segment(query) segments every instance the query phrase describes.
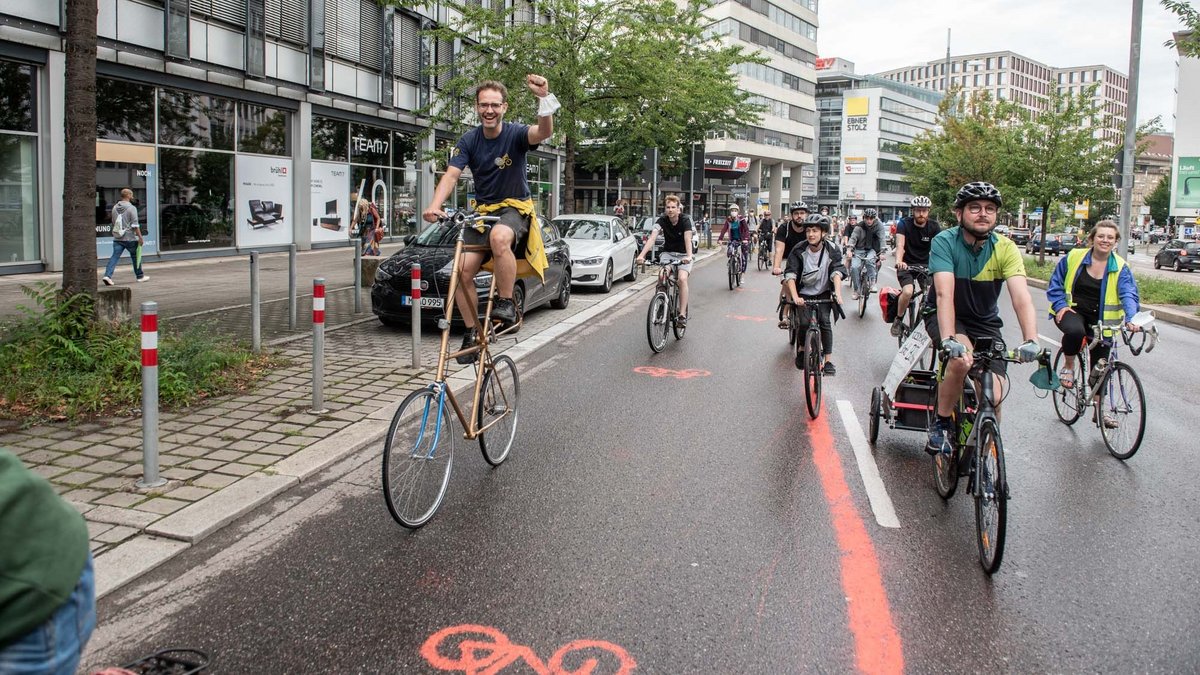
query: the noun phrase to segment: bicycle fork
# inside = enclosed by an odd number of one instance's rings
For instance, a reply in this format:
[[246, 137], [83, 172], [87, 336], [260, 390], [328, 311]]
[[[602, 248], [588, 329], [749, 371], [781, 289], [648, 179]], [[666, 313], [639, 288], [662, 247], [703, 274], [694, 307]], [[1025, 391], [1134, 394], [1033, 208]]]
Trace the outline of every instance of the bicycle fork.
[[[445, 384], [432, 383], [428, 387], [437, 395], [437, 402], [436, 421], [434, 422], [433, 439], [424, 459], [428, 460], [432, 459], [433, 455], [439, 444], [442, 427], [442, 423], [445, 405], [446, 391]], [[417, 440], [414, 444], [413, 455], [414, 459], [428, 430], [428, 417], [433, 403], [432, 399], [426, 399]]]

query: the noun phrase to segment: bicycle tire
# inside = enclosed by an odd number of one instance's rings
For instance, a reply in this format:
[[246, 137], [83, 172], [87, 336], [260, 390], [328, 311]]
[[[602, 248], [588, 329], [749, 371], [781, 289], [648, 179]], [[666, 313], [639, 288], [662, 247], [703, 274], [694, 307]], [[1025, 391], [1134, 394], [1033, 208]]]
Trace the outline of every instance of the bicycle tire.
[[503, 418], [486, 432], [478, 435], [479, 445], [485, 461], [494, 467], [503, 463], [510, 453], [515, 436], [519, 417], [519, 402], [520, 384], [516, 365], [510, 357], [502, 355], [494, 359], [486, 366], [481, 388], [479, 405], [476, 411], [476, 425], [480, 428], [498, 418]]
[[671, 317], [671, 328], [676, 340], [680, 340], [684, 337], [686, 330], [686, 326], [679, 324], [677, 310], [677, 299], [673, 298], [669, 307], [669, 313]]
[[763, 271], [766, 267], [766, 257], [760, 253], [757, 258], [757, 265], [759, 271]]
[[[1096, 412], [1100, 417], [1100, 429], [1106, 448], [1116, 459], [1127, 460], [1137, 452], [1143, 439], [1145, 429], [1146, 407], [1145, 394], [1138, 375], [1128, 364], [1117, 362], [1107, 373], [1099, 388], [1101, 400]], [[1118, 427], [1110, 430], [1104, 423], [1104, 418], [1107, 414], [1118, 420]], [[1132, 439], [1127, 443], [1120, 443], [1123, 438]], [[1129, 390], [1136, 389], [1136, 396]], [[1130, 427], [1130, 423], [1136, 423], [1136, 427]]]
[[727, 269], [729, 290], [733, 290], [735, 288], [736, 280], [736, 276], [735, 267], [736, 263], [732, 255], [727, 258]]
[[669, 317], [669, 302], [665, 292], [658, 291], [652, 299], [647, 312], [647, 336], [650, 347], [656, 353], [661, 353], [666, 346]]
[[994, 574], [1001, 565], [1005, 543], [1008, 490], [1006, 480], [1003, 446], [1000, 435], [993, 419], [983, 421], [983, 427], [979, 432], [976, 452], [977, 462], [975, 469], [975, 490], [976, 538], [980, 563], [987, 575]]
[[[957, 444], [958, 422], [958, 412], [953, 417], [954, 422], [952, 426], [954, 435], [951, 440], [954, 448], [952, 452], [948, 454], [938, 453], [933, 456], [934, 478], [935, 491], [944, 500], [949, 500], [956, 492], [959, 480], [958, 467], [961, 449]], [[936, 413], [937, 389], [932, 392], [930, 405], [932, 409], [927, 413], [927, 426], [932, 426]]]
[[810, 418], [815, 419], [820, 415], [821, 395], [821, 359], [822, 359], [819, 334], [815, 331], [808, 331], [805, 340], [805, 361], [804, 378], [805, 402]]
[[[403, 400], [393, 417], [385, 443], [382, 467], [382, 485], [387, 508], [395, 521], [408, 529], [419, 529], [430, 520], [443, 502], [449, 482], [457, 433], [454, 429], [449, 406], [443, 403], [439, 411], [438, 397], [432, 389], [428, 388], [411, 393]], [[414, 420], [404, 419], [415, 410]], [[411, 438], [405, 439], [407, 433], [411, 433]]]
[[877, 440], [880, 426], [880, 419], [882, 415], [882, 392], [881, 387], [877, 386], [872, 389], [869, 416], [869, 431], [868, 440], [871, 445], [875, 445]]
[[794, 305], [789, 304], [786, 311], [789, 318], [789, 345], [796, 346], [799, 339], [799, 313], [798, 308]]
[[[1068, 426], [1072, 425], [1081, 417], [1086, 404], [1086, 399], [1080, 394], [1086, 386], [1086, 375], [1082, 367], [1084, 359], [1083, 354], [1079, 354], [1075, 360], [1074, 375], [1074, 386], [1069, 389], [1062, 387], [1051, 393], [1056, 414], [1061, 421]], [[1062, 371], [1065, 355], [1060, 347], [1056, 353], [1053, 366], [1055, 374]]]
[[861, 288], [858, 302], [858, 314], [859, 318], [863, 318], [866, 312], [869, 300], [869, 286], [865, 290]]

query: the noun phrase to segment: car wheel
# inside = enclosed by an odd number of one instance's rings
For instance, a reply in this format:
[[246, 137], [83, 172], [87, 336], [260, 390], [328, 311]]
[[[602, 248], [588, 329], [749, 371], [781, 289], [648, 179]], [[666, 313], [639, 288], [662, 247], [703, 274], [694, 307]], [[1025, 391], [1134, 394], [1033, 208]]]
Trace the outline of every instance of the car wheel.
[[1176, 272], [1182, 272], [1183, 268], [1178, 259], [1176, 259], [1172, 265], [1172, 269]]
[[552, 308], [557, 309], [566, 309], [569, 303], [571, 294], [570, 273], [569, 268], [565, 273], [561, 283], [559, 292], [556, 298], [550, 302]]
[[1160, 259], [1156, 256], [1154, 259], [1153, 264], [1153, 268], [1156, 269], [1161, 269], [1161, 264]]
[[607, 263], [603, 285], [601, 287], [601, 293], [609, 293], [611, 290], [613, 282], [613, 264], [611, 260]]
[[633, 257], [631, 261], [630, 272], [623, 279], [628, 282], [632, 282], [636, 281], [637, 277], [637, 256], [635, 252]]

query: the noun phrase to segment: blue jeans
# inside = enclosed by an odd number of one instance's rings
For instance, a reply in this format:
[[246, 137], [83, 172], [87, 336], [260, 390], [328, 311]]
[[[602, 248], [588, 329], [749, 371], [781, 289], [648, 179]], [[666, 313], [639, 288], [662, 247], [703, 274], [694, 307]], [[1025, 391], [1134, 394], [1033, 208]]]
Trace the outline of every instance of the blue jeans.
[[857, 292], [864, 292], [872, 286], [876, 278], [876, 268], [875, 263], [877, 259], [875, 250], [855, 251], [852, 259], [851, 272], [852, 289]]
[[138, 246], [138, 241], [129, 241], [113, 240], [113, 251], [107, 264], [104, 276], [111, 278], [124, 251], [129, 251], [136, 278], [141, 279], [144, 274], [137, 254]]
[[84, 648], [96, 624], [94, 576], [92, 557], [90, 553], [78, 584], [66, 602], [45, 622], [0, 651], [0, 675], [73, 675], [78, 665]]

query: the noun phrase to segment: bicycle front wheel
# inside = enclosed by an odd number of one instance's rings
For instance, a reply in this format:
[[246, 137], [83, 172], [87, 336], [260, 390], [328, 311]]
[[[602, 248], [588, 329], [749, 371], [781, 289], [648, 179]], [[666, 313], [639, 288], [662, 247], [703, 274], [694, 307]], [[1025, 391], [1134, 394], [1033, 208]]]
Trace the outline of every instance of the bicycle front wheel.
[[733, 256], [728, 256], [727, 262], [728, 285], [730, 290], [733, 290], [736, 284], [737, 278], [736, 268], [739, 264]]
[[677, 297], [673, 299], [670, 305], [670, 313], [672, 316], [671, 325], [673, 334], [677, 340], [681, 340], [683, 338], [686, 331], [686, 325], [681, 324], [678, 320], [677, 311], [678, 313]]
[[448, 405], [440, 404], [437, 396], [431, 389], [423, 389], [412, 393], [401, 403], [392, 420], [385, 443], [382, 467], [382, 483], [387, 508], [394, 519], [400, 524], [412, 530], [423, 526], [438, 510], [446, 493], [452, 468], [454, 448], [457, 434]]
[[[1072, 425], [1080, 418], [1087, 403], [1082, 391], [1087, 387], [1083, 365], [1083, 358], [1081, 354], [1074, 360], [1075, 364], [1071, 370], [1073, 377], [1073, 386], [1069, 388], [1062, 387], [1051, 393], [1056, 414], [1062, 422], [1068, 425]], [[1063, 371], [1065, 362], [1065, 355], [1060, 347], [1056, 354], [1054, 362], [1054, 372], [1058, 373]]]
[[647, 336], [651, 349], [656, 353], [662, 352], [666, 345], [669, 317], [668, 299], [665, 293], [660, 291], [655, 294], [649, 306], [647, 316]]
[[860, 318], [864, 317], [867, 309], [869, 297], [869, 286], [865, 286], [865, 281], [862, 288], [860, 286], [858, 305], [858, 315]]
[[805, 358], [804, 383], [806, 407], [811, 418], [815, 419], [820, 415], [822, 377], [821, 373], [822, 359], [819, 334], [815, 331], [808, 331], [805, 342]]
[[1112, 367], [1099, 387], [1100, 401], [1097, 410], [1102, 437], [1107, 448], [1114, 457], [1125, 460], [1133, 456], [1139, 449], [1145, 431], [1145, 394], [1136, 372], [1127, 364], [1118, 362]]
[[519, 378], [515, 364], [510, 357], [503, 355], [497, 357], [486, 366], [481, 388], [480, 399], [476, 415], [477, 428], [481, 429], [490, 424], [494, 425], [477, 436], [484, 459], [492, 466], [498, 466], [507, 458], [514, 440], [517, 426], [519, 409]]
[[975, 496], [975, 505], [977, 540], [980, 563], [986, 573], [992, 574], [999, 569], [1004, 550], [1006, 527], [1006, 514], [1008, 491], [1006, 480], [1003, 449], [999, 432], [993, 420], [986, 420], [978, 436]]

